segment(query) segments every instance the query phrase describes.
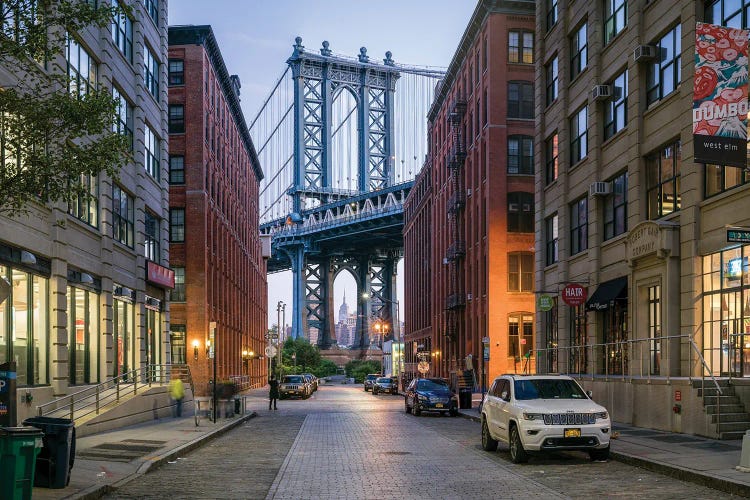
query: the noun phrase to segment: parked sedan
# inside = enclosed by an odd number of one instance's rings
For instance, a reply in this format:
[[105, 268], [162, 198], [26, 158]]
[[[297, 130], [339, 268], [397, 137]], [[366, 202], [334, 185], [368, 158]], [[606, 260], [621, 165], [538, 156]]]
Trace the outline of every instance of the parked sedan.
[[302, 375], [309, 377], [309, 382], [310, 380], [312, 392], [314, 392], [318, 390], [318, 386], [319, 382], [317, 377], [313, 374], [309, 373], [303, 373]]
[[398, 393], [398, 386], [397, 379], [389, 377], [378, 377], [372, 387], [372, 394], [375, 395], [381, 393], [395, 394], [396, 396]]
[[382, 374], [367, 374], [364, 380], [364, 391], [367, 392], [367, 391], [372, 389], [374, 384], [377, 379], [378, 378], [382, 376]]
[[413, 379], [405, 391], [405, 410], [407, 413], [412, 412], [416, 417], [420, 415], [422, 411], [432, 411], [444, 413], [448, 413], [452, 416], [458, 416], [458, 400], [456, 394], [451, 390], [447, 381], [440, 378]]
[[283, 399], [291, 397], [300, 398], [307, 398], [311, 392], [307, 381], [303, 375], [285, 375], [279, 387], [280, 398]]

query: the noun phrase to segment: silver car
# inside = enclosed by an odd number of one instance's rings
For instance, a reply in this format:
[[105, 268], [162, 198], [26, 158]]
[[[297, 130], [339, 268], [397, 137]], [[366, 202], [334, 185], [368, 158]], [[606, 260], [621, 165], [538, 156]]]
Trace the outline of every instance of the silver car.
[[284, 399], [292, 397], [299, 398], [307, 398], [312, 392], [306, 379], [303, 375], [285, 375], [283, 378], [279, 387], [279, 391], [280, 399]]
[[397, 379], [389, 377], [378, 377], [375, 381], [372, 387], [372, 394], [375, 395], [381, 393], [393, 394], [398, 395], [398, 386]]

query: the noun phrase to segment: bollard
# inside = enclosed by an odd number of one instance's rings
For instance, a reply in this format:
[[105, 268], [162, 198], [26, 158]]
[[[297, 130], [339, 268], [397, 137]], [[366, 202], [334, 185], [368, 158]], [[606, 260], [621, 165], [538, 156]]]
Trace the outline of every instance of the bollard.
[[750, 472], [750, 430], [748, 430], [743, 437], [742, 444], [742, 449], [740, 463], [735, 469], [742, 472]]

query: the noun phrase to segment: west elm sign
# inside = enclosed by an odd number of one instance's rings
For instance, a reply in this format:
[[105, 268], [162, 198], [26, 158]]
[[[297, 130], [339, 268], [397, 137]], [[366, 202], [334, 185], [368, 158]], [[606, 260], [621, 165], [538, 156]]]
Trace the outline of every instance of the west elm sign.
[[746, 243], [750, 243], [750, 228], [727, 228], [727, 242]]

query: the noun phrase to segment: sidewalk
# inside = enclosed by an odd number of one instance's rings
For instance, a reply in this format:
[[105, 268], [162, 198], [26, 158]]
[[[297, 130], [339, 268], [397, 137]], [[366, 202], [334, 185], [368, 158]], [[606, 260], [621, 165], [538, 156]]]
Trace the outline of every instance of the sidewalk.
[[[741, 472], [735, 469], [740, 464], [742, 440], [722, 441], [685, 434], [673, 433], [636, 427], [614, 421], [610, 455], [612, 459], [683, 480], [692, 482], [729, 493], [750, 498], [750, 473]], [[480, 423], [478, 407], [482, 394], [474, 394], [473, 408], [458, 410], [461, 416]]]
[[[238, 426], [257, 415], [254, 411], [250, 410], [245, 414], [227, 418], [219, 418], [215, 424], [203, 416], [196, 428], [192, 403], [185, 403], [183, 410], [183, 416], [179, 418], [163, 418], [108, 432], [83, 437], [76, 440], [76, 454], [69, 485], [62, 489], [55, 489], [35, 487], [33, 491], [33, 499], [90, 499], [99, 498], [119, 485], [126, 483], [156, 467], [168, 462], [179, 460], [191, 450], [203, 445], [208, 441]], [[252, 397], [265, 396], [268, 389], [258, 389], [242, 393]]]

